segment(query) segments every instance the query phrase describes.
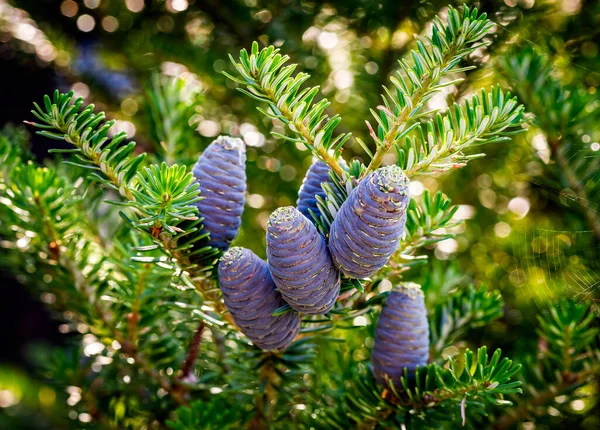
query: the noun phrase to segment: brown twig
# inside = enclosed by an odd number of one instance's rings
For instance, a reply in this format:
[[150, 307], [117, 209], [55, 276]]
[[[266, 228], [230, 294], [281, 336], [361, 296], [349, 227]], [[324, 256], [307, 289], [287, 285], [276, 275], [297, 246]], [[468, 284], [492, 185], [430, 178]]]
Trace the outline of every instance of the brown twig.
[[190, 381], [195, 378], [192, 373], [194, 368], [194, 364], [196, 360], [198, 355], [203, 333], [205, 326], [204, 320], [200, 320], [198, 327], [191, 340], [186, 355], [185, 359], [182, 365], [178, 379], [185, 381]]
[[218, 358], [223, 370], [224, 374], [230, 373], [231, 369], [230, 365], [226, 361], [226, 352], [224, 338], [222, 334], [218, 330], [216, 326], [211, 326], [210, 328], [215, 346]]

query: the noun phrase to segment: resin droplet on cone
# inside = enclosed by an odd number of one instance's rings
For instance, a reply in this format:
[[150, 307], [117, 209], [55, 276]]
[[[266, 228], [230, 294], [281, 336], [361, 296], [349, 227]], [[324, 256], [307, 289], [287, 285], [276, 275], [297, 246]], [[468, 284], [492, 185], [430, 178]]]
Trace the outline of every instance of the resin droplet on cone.
[[426, 366], [429, 355], [429, 330], [423, 292], [417, 284], [407, 283], [397, 287], [390, 292], [382, 309], [375, 331], [374, 347], [372, 353], [372, 361], [375, 378], [381, 385], [388, 385], [386, 379], [392, 381], [397, 390], [402, 386], [400, 382], [406, 367], [409, 375], [413, 375], [417, 366]]
[[194, 166], [193, 171], [194, 176], [199, 182], [201, 199], [197, 204], [199, 215], [204, 218], [203, 225], [205, 231], [210, 233], [209, 245], [222, 250], [226, 250], [237, 235], [241, 222], [241, 217], [245, 202], [246, 180], [245, 165], [246, 161], [245, 146], [241, 139], [224, 136], [220, 136], [207, 147]]
[[218, 268], [219, 280], [219, 285], [222, 292], [225, 305], [241, 330], [255, 345], [264, 350], [284, 349], [294, 340], [300, 329], [301, 319], [298, 313], [289, 311], [279, 316], [271, 315], [274, 311], [285, 304], [272, 279], [266, 263], [251, 251], [243, 248], [235, 247], [227, 251], [220, 260]]
[[267, 231], [267, 252], [269, 268], [276, 284], [287, 303], [295, 310], [304, 314], [313, 315], [325, 314], [332, 309], [339, 294], [340, 288], [340, 276], [333, 264], [324, 239], [309, 220], [296, 209], [292, 207], [286, 207], [275, 210], [269, 220]]
[[410, 198], [408, 192], [408, 179], [398, 166], [388, 166], [371, 173], [353, 190], [341, 207], [330, 229], [329, 248], [335, 265], [345, 275], [352, 278], [367, 278], [375, 273], [386, 264], [397, 249], [404, 231], [406, 220], [406, 211]]
[[319, 196], [324, 199], [325, 197], [325, 193], [320, 185], [323, 183], [331, 183], [329, 176], [330, 169], [327, 164], [320, 160], [316, 160], [312, 164], [306, 174], [299, 192], [297, 203], [298, 210], [312, 222], [313, 219], [309, 211], [312, 211], [316, 216], [320, 215], [320, 212], [318, 208], [316, 196]]

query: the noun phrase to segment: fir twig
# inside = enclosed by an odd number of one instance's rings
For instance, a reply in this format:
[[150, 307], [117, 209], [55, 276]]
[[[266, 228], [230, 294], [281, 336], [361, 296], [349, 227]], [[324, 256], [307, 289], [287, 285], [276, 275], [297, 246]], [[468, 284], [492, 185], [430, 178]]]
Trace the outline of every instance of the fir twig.
[[350, 134], [343, 134], [333, 138], [334, 131], [341, 120], [338, 114], [330, 119], [324, 112], [331, 103], [325, 100], [312, 104], [320, 87], [301, 89], [302, 84], [311, 76], [302, 72], [292, 77], [297, 64], [283, 66], [289, 60], [289, 56], [279, 54], [279, 49], [270, 46], [259, 51], [258, 43], [254, 41], [250, 55], [245, 48], [240, 51], [239, 63], [230, 55], [231, 61], [243, 79], [237, 78], [225, 73], [228, 78], [246, 87], [238, 89], [250, 97], [269, 106], [270, 111], [258, 109], [267, 116], [282, 121], [297, 137], [293, 138], [273, 133], [278, 138], [304, 144], [319, 158], [327, 164], [340, 178], [344, 178], [344, 171], [338, 161], [343, 144], [350, 138]]
[[[488, 42], [482, 40], [495, 25], [487, 17], [485, 13], [480, 14], [476, 8], [470, 9], [465, 6], [461, 12], [451, 7], [448, 11], [447, 23], [443, 23], [439, 17], [434, 18], [431, 37], [420, 37], [417, 42], [417, 50], [411, 52], [412, 63], [406, 59], [399, 61], [401, 68], [396, 77], [392, 78], [396, 93], [384, 88], [388, 96], [384, 96], [384, 106], [379, 106], [379, 113], [371, 111], [378, 125], [377, 132], [367, 123], [373, 138], [377, 145], [377, 149], [364, 174], [365, 175], [379, 167], [384, 157], [393, 146], [397, 142], [412, 130], [411, 123], [420, 115], [425, 104], [433, 95], [443, 87], [456, 82], [441, 83], [441, 78], [451, 72], [457, 72], [456, 67], [461, 60], [480, 47], [486, 46]], [[460, 70], [468, 70], [469, 66]]]
[[185, 381], [192, 381], [196, 378], [193, 377], [193, 371], [195, 362], [198, 356], [200, 346], [202, 339], [203, 332], [205, 328], [205, 320], [200, 320], [198, 327], [193, 336], [190, 342], [186, 356], [181, 368], [180, 373], [179, 379]]
[[525, 420], [531, 413], [531, 409], [537, 407], [546, 405], [558, 396], [564, 393], [572, 391], [576, 387], [580, 386], [593, 379], [597, 378], [600, 373], [600, 364], [582, 371], [565, 375], [559, 383], [549, 385], [545, 390], [538, 392], [533, 396], [520, 402], [517, 408], [508, 410], [495, 421], [493, 428], [497, 430], [512, 429], [514, 425]]

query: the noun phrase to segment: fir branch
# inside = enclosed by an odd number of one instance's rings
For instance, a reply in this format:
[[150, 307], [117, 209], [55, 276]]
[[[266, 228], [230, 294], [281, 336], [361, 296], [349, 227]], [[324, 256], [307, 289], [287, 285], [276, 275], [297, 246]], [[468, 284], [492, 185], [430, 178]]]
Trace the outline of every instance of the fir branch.
[[185, 231], [175, 226], [182, 221], [197, 221], [198, 208], [193, 204], [200, 200], [198, 183], [190, 172], [186, 172], [186, 167], [176, 165], [169, 167], [164, 161], [160, 166], [154, 165], [145, 168], [136, 174], [137, 186], [132, 190], [133, 201], [128, 205], [136, 210], [140, 217], [136, 224], [138, 227], [147, 228], [159, 227], [172, 234], [180, 233]]
[[500, 86], [495, 86], [488, 92], [483, 90], [465, 101], [464, 105], [454, 104], [445, 115], [437, 114], [435, 119], [430, 120], [416, 128], [416, 133], [412, 138], [407, 136], [404, 148], [399, 143], [395, 144], [399, 157], [398, 165], [403, 168], [409, 177], [419, 174], [434, 174], [465, 166], [468, 161], [485, 156], [481, 153], [469, 155], [465, 155], [464, 151], [472, 146], [507, 141], [515, 134], [525, 131], [521, 126], [525, 122], [524, 109], [510, 93], [504, 94]]
[[414, 255], [417, 250], [426, 246], [454, 237], [452, 233], [446, 231], [458, 225], [463, 221], [452, 219], [459, 207], [451, 204], [451, 200], [441, 192], [437, 192], [433, 195], [426, 189], [421, 199], [411, 199], [407, 213], [407, 219], [404, 238], [399, 247], [388, 263], [389, 270], [386, 274], [391, 277], [399, 276], [403, 272], [415, 265], [425, 263], [427, 257]]
[[[560, 172], [575, 195], [580, 203], [586, 222], [594, 232], [596, 237], [600, 242], [600, 213], [591, 206], [590, 193], [586, 190], [586, 186], [581, 181], [572, 168], [570, 163], [563, 150], [563, 138], [558, 139], [554, 139], [549, 142], [552, 150], [552, 155], [556, 161]], [[592, 169], [598, 169], [598, 166], [593, 166]], [[593, 177], [589, 182], [594, 183]]]
[[[425, 405], [450, 401], [462, 403], [463, 397], [482, 398], [493, 404], [500, 405], [509, 405], [513, 403], [502, 398], [503, 394], [520, 393], [520, 381], [508, 382], [521, 368], [520, 364], [513, 365], [512, 361], [505, 357], [501, 359], [501, 350], [496, 350], [490, 359], [488, 356], [486, 347], [480, 347], [476, 353], [467, 349], [459, 359], [450, 358], [447, 367], [437, 368], [435, 364], [427, 366], [422, 372], [415, 375], [416, 387], [412, 388], [407, 374], [403, 380], [404, 395], [412, 402], [419, 401]], [[434, 386], [431, 377], [437, 379]]]
[[571, 392], [576, 388], [598, 379], [600, 372], [600, 364], [576, 373], [569, 374], [568, 377], [562, 378], [560, 382], [556, 384], [547, 384], [545, 389], [535, 393], [535, 395], [519, 403], [518, 407], [514, 409], [510, 409], [504, 414], [497, 418], [493, 426], [494, 429], [501, 430], [513, 428], [515, 424], [522, 422], [531, 415], [531, 410], [536, 408], [545, 406], [559, 396], [565, 393]]
[[535, 415], [540, 408], [545, 413], [547, 405], [560, 395], [568, 395], [580, 387], [597, 379], [600, 374], [600, 353], [593, 347], [600, 342], [600, 330], [596, 325], [597, 311], [591, 309], [591, 303], [587, 302], [576, 303], [570, 300], [565, 300], [548, 309], [548, 312], [538, 316], [539, 326], [537, 330], [539, 338], [537, 354], [533, 355], [533, 359], [526, 359], [521, 377], [526, 395], [517, 400], [517, 408], [499, 417], [494, 427], [501, 429], [509, 428], [515, 423], [531, 415]]
[[181, 158], [184, 149], [189, 150], [190, 140], [197, 136], [190, 124], [194, 111], [195, 106], [199, 100], [200, 89], [198, 85], [187, 83], [185, 79], [179, 77], [173, 78], [156, 73], [152, 77], [150, 84], [146, 88], [146, 103], [150, 125], [151, 135], [157, 147], [162, 153], [163, 159], [170, 166]]
[[132, 309], [128, 316], [128, 337], [133, 345], [136, 345], [138, 333], [138, 325], [140, 318], [141, 295], [142, 295], [146, 287], [147, 278], [152, 266], [149, 264], [145, 264], [141, 275], [138, 281], [136, 290], [132, 305]]
[[502, 316], [504, 303], [498, 290], [490, 291], [484, 287], [475, 287], [471, 285], [464, 289], [450, 294], [446, 302], [437, 306], [431, 315], [430, 322], [431, 356], [435, 359], [439, 357], [444, 348], [452, 344], [468, 330], [486, 325]]
[[313, 104], [315, 97], [319, 91], [319, 87], [301, 89], [302, 84], [311, 76], [305, 73], [300, 73], [292, 77], [297, 64], [284, 65], [289, 60], [289, 56], [279, 54], [279, 49], [270, 46], [259, 51], [258, 43], [254, 41], [250, 55], [245, 48], [240, 51], [239, 62], [230, 55], [231, 61], [241, 76], [241, 79], [225, 73], [228, 78], [246, 87], [237, 89], [248, 96], [269, 106], [270, 111], [259, 109], [262, 113], [271, 118], [280, 120], [295, 134], [294, 138], [273, 133], [275, 137], [294, 142], [302, 143], [312, 151], [314, 155], [329, 165], [340, 178], [344, 178], [344, 170], [338, 161], [343, 144], [350, 138], [350, 134], [343, 134], [333, 138], [334, 130], [342, 120], [337, 114], [330, 119], [324, 112], [331, 103], [325, 99]]
[[[132, 181], [137, 171], [137, 167], [145, 160], [145, 153], [132, 157], [135, 146], [134, 142], [120, 146], [126, 138], [126, 132], [118, 133], [110, 139], [108, 137], [110, 128], [114, 125], [114, 121], [107, 121], [103, 112], [95, 115], [93, 103], [80, 110], [84, 102], [82, 97], [72, 101], [74, 93], [61, 94], [56, 90], [51, 100], [49, 96], [44, 97], [43, 110], [38, 104], [34, 103], [35, 108], [32, 112], [42, 123], [25, 122], [43, 130], [37, 133], [50, 139], [65, 140], [76, 147], [75, 153], [77, 159], [81, 162], [76, 164], [94, 171], [90, 175], [104, 185], [116, 190], [127, 199], [132, 200]], [[100, 176], [97, 171], [101, 172], [105, 177]]]
[[521, 393], [521, 382], [511, 380], [520, 369], [521, 365], [515, 364], [506, 357], [501, 359], [501, 351], [497, 349], [491, 357], [488, 356], [486, 347], [482, 347], [475, 352], [468, 350], [456, 357], [451, 358], [442, 366], [434, 363], [422, 368], [418, 368], [414, 376], [409, 376], [407, 371], [402, 379], [400, 387], [395, 387], [390, 382], [390, 388], [383, 391], [374, 382], [370, 375], [366, 378], [357, 378], [352, 390], [346, 395], [343, 414], [348, 414], [354, 425], [365, 425], [359, 428], [372, 428], [372, 424], [394, 426], [399, 424], [398, 417], [404, 415], [415, 416], [426, 427], [437, 419], [438, 411], [443, 415], [443, 422], [451, 422], [457, 414], [464, 413], [464, 407], [473, 408], [472, 412], [482, 414], [486, 413], [479, 401], [484, 400], [494, 405], [503, 406], [512, 405], [510, 401], [504, 399], [505, 394]]
[[377, 169], [392, 146], [409, 133], [412, 129], [411, 122], [421, 116], [423, 107], [430, 98], [443, 87], [456, 82], [442, 83], [440, 79], [451, 72], [465, 71], [472, 67], [455, 69], [459, 62], [477, 49], [485, 46], [489, 43], [482, 40], [491, 30], [495, 24], [488, 20], [485, 13], [480, 14], [476, 8], [470, 9], [465, 6], [461, 12], [451, 7], [448, 11], [447, 23], [443, 23], [439, 17], [434, 18], [431, 37], [421, 36], [417, 42], [417, 50], [411, 51], [412, 62], [405, 59], [399, 61], [401, 68], [396, 77], [391, 78], [396, 94], [384, 87], [387, 96], [383, 96], [384, 106], [379, 107], [379, 113], [371, 111], [378, 125], [376, 133], [371, 125], [367, 123], [378, 148], [363, 175]]
[[[77, 149], [70, 150], [80, 162], [76, 164], [92, 171], [88, 176], [104, 185], [117, 190], [125, 198], [125, 202], [110, 202], [132, 208], [136, 216], [135, 220], [121, 215], [132, 227], [150, 233], [167, 257], [137, 257], [136, 261], [157, 263], [165, 265], [170, 263], [176, 276], [191, 284], [190, 278], [202, 278], [214, 261], [218, 251], [201, 245], [206, 236], [201, 234], [201, 221], [197, 216], [198, 186], [191, 173], [186, 173], [185, 166], [154, 165], [138, 170], [145, 157], [145, 153], [131, 157], [135, 144], [120, 145], [126, 138], [126, 133], [119, 133], [110, 140], [107, 135], [114, 121], [105, 121], [104, 113], [95, 114], [93, 105], [83, 107], [83, 99], [73, 100], [73, 92], [61, 95], [57, 90], [52, 99], [45, 95], [43, 109], [35, 103], [36, 109], [32, 112], [42, 123], [28, 123], [42, 129], [38, 134], [55, 139], [64, 140], [73, 144]], [[156, 248], [145, 248], [142, 252], [151, 251]]]
[[12, 192], [1, 202], [19, 213], [23, 223], [38, 235], [37, 252], [45, 251], [57, 266], [65, 270], [69, 278], [60, 283], [63, 289], [68, 283], [72, 283], [76, 297], [70, 297], [69, 310], [75, 313], [79, 320], [100, 333], [118, 341], [122, 347], [122, 351], [130, 357], [160, 386], [173, 394], [173, 398], [180, 403], [184, 402], [174, 390], [173, 384], [151, 366], [144, 356], [139, 353], [129, 339], [125, 338], [115, 326], [112, 315], [97, 296], [106, 289], [109, 278], [113, 276], [116, 267], [108, 261], [107, 252], [82, 227], [79, 217], [82, 212], [81, 201], [70, 186], [51, 169], [38, 167], [31, 163], [18, 167], [12, 174], [10, 183]]
[[[534, 115], [534, 122], [545, 134], [551, 150], [551, 156], [558, 168], [555, 173], [562, 179], [575, 194], [586, 222], [594, 232], [597, 239], [600, 240], [600, 214], [593, 198], [600, 193], [600, 180], [596, 172], [600, 171], [600, 157], [594, 155], [590, 148], [582, 145], [581, 135], [587, 130], [592, 130], [599, 119], [594, 104], [596, 99], [588, 93], [587, 89], [571, 85], [563, 85], [555, 76], [555, 69], [547, 57], [531, 48], [524, 48], [518, 51], [511, 51], [500, 62], [501, 69], [519, 97]], [[569, 151], [575, 154], [568, 156]]]

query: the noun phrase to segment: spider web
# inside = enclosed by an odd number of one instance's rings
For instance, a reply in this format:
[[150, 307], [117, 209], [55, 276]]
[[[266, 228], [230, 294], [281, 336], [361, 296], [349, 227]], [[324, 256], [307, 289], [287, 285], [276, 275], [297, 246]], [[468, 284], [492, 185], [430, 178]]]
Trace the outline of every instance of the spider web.
[[600, 303], [600, 266], [598, 257], [600, 253], [600, 245], [596, 239], [594, 230], [579, 230], [571, 231], [536, 228], [525, 225], [522, 229], [516, 232], [524, 239], [519, 243], [513, 242], [513, 254], [524, 277], [523, 285], [528, 289], [529, 295], [540, 309], [545, 308], [550, 303], [565, 293], [578, 301], [592, 300]]

